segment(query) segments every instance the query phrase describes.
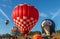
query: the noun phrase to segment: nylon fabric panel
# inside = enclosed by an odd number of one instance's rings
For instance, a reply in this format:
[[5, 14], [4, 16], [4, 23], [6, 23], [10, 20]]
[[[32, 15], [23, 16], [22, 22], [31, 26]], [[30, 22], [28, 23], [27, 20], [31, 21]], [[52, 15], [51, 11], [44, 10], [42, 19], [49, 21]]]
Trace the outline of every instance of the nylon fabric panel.
[[19, 16], [22, 20], [23, 18], [23, 6], [20, 6], [19, 4]]

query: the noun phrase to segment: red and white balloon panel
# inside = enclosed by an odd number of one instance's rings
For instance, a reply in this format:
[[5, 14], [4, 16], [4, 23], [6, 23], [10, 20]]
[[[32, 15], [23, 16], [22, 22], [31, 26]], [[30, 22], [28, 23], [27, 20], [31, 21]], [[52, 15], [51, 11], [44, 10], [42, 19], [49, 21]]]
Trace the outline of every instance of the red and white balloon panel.
[[34, 26], [38, 20], [39, 14], [38, 15], [38, 11], [34, 6], [27, 4], [20, 4], [16, 6], [13, 10], [12, 14], [12, 18], [14, 22], [19, 30], [19, 32], [21, 32], [23, 34], [27, 34]]

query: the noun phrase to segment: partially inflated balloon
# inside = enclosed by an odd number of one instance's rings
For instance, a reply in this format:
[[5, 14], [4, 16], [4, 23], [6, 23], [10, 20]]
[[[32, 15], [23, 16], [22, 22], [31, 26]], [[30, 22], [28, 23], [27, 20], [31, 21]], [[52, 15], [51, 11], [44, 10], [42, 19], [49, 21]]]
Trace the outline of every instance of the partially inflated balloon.
[[18, 29], [22, 34], [27, 34], [34, 26], [38, 20], [39, 14], [38, 15], [38, 11], [34, 6], [27, 4], [20, 4], [16, 6], [13, 10], [12, 14], [12, 18]]
[[35, 34], [33, 37], [33, 39], [43, 39], [41, 35], [39, 34]]
[[15, 26], [11, 28], [12, 33], [13, 32], [17, 32], [18, 28], [17, 30], [17, 26], [16, 28]]
[[46, 34], [46, 36], [50, 36], [52, 33], [55, 33], [55, 22], [54, 24], [53, 20], [49, 19], [44, 19], [46, 20], [43, 20], [41, 24], [42, 28], [42, 32]]

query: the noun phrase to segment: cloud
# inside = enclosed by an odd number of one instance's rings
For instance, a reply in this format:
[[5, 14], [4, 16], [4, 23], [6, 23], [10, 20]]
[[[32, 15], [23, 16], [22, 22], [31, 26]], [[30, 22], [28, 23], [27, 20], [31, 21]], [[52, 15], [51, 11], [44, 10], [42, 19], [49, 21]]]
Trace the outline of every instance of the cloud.
[[50, 15], [53, 16], [55, 14], [52, 12], [50, 12]]
[[42, 17], [47, 17], [47, 14], [43, 13], [40, 13], [39, 16]]
[[53, 15], [51, 19], [53, 19], [60, 14], [60, 9], [56, 11]]
[[8, 5], [2, 4], [3, 7], [6, 7]]
[[3, 9], [0, 9], [0, 12], [9, 20], [10, 20], [6, 14], [1, 10]]
[[11, 8], [11, 6], [9, 5], [3, 4], [0, 6], [5, 7]]

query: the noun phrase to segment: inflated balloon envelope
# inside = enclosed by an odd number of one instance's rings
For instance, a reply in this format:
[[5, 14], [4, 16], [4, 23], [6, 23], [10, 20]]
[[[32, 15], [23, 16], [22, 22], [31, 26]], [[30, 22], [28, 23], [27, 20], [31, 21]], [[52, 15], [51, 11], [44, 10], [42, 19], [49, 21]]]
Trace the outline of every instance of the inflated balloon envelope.
[[13, 9], [12, 14], [12, 18], [17, 27], [19, 31], [20, 32], [25, 35], [26, 34], [32, 29], [38, 20], [39, 14], [38, 15], [38, 11], [34, 6], [27, 4], [20, 4], [18, 5]]
[[42, 29], [42, 33], [45, 33], [46, 36], [50, 36], [51, 34], [55, 33], [55, 22], [54, 24], [53, 20], [49, 19], [46, 19], [42, 21], [41, 25]]
[[18, 30], [16, 26], [14, 26], [11, 28], [11, 32], [17, 32]]
[[5, 20], [4, 22], [7, 26], [9, 24], [9, 20]]
[[33, 39], [43, 39], [41, 35], [39, 34], [35, 34], [34, 36], [33, 34]]

